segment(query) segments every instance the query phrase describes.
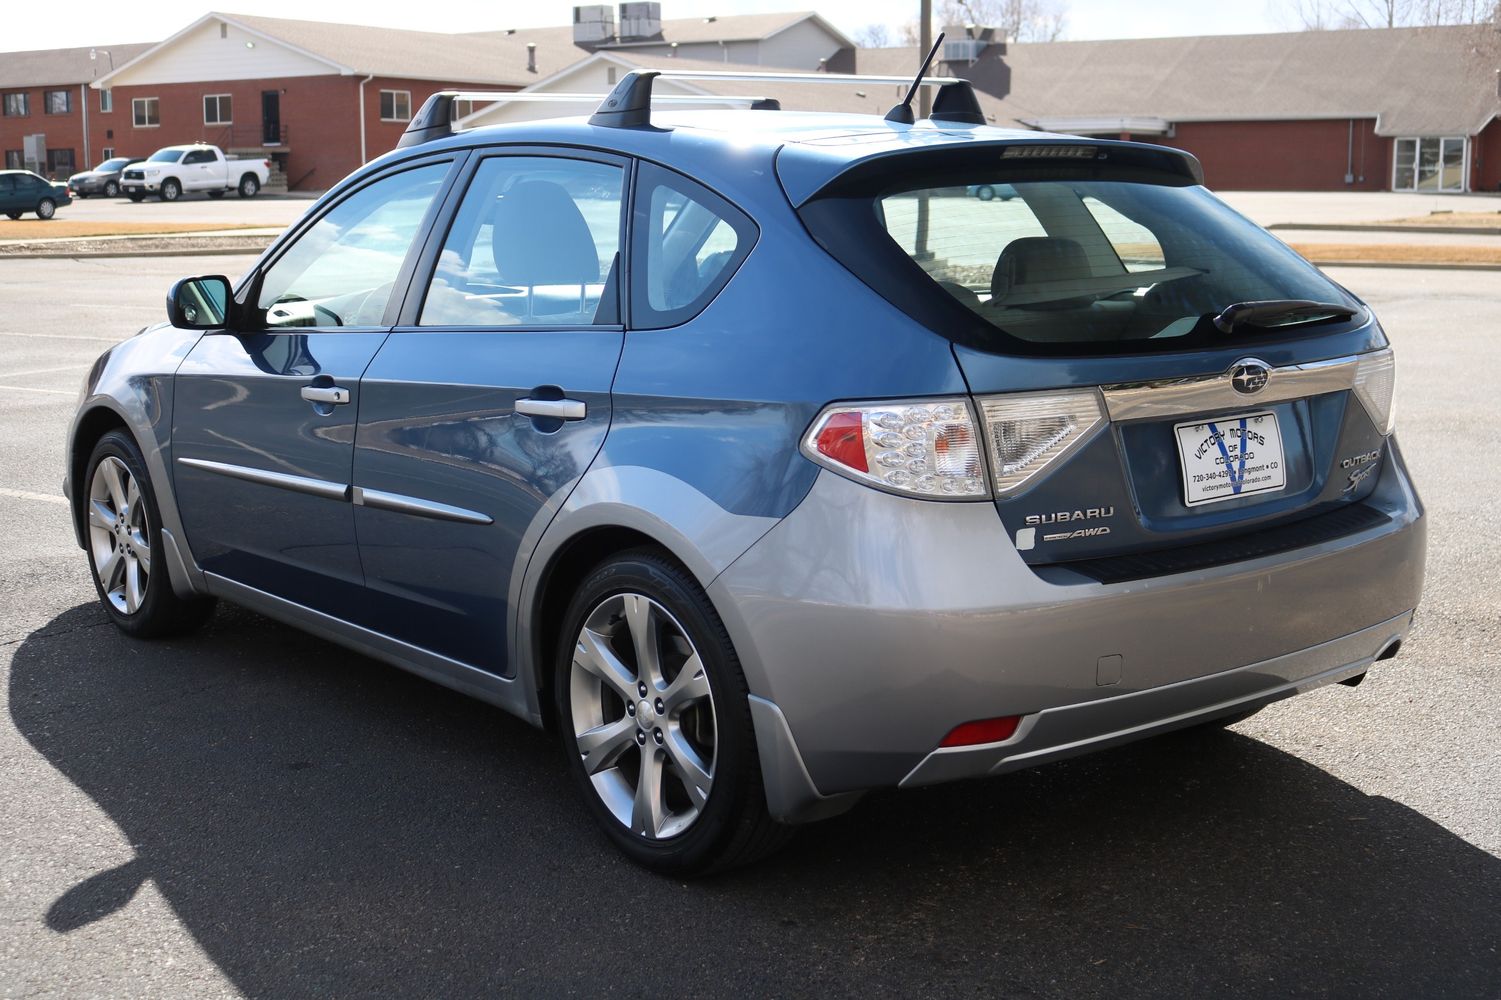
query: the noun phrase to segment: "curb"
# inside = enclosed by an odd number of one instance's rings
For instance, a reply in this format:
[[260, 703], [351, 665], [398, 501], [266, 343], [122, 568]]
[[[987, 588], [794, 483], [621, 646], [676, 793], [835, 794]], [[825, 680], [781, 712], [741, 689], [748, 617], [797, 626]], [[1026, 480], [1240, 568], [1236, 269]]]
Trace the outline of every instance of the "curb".
[[111, 251], [69, 251], [63, 250], [6, 254], [0, 252], [0, 260], [15, 259], [81, 259], [106, 258], [167, 257], [215, 256], [224, 255], [259, 255], [265, 251], [267, 246], [184, 249], [144, 249], [131, 252]]
[[1381, 261], [1354, 261], [1315, 259], [1309, 258], [1309, 262], [1320, 268], [1332, 267], [1434, 270], [1491, 272], [1501, 271], [1501, 264], [1449, 263]]
[[1326, 224], [1296, 223], [1272, 224], [1266, 228], [1272, 231], [1316, 231], [1349, 232], [1410, 233], [1422, 233], [1444, 235], [1462, 235], [1495, 236], [1501, 235], [1501, 227], [1422, 226], [1406, 225]]

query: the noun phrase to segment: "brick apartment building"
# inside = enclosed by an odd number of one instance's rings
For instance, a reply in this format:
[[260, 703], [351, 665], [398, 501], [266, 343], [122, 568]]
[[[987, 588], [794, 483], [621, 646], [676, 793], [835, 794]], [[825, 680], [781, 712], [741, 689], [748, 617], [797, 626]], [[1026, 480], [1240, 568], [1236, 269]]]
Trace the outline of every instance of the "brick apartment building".
[[[272, 187], [322, 189], [395, 144], [413, 114], [432, 93], [445, 89], [517, 91], [603, 48], [644, 54], [685, 52], [729, 62], [816, 66], [838, 52], [851, 53], [854, 44], [816, 14], [800, 13], [661, 20], [659, 3], [626, 3], [618, 27], [611, 6], [578, 7], [573, 26], [454, 34], [211, 13], [157, 44], [7, 53], [0, 60], [0, 143], [9, 165], [24, 166], [60, 178], [112, 155], [145, 156], [161, 146], [202, 140], [239, 155], [262, 155], [275, 162]], [[40, 155], [27, 160], [27, 136]]]
[[[921, 57], [913, 48], [859, 49], [833, 26], [812, 12], [662, 20], [657, 2], [609, 5], [575, 7], [571, 26], [452, 34], [210, 13], [158, 44], [8, 53], [0, 61], [0, 144], [7, 161], [59, 177], [113, 154], [143, 156], [164, 145], [204, 139], [239, 155], [265, 155], [277, 164], [277, 180], [298, 188], [321, 189], [395, 144], [412, 113], [435, 91], [448, 88], [598, 93], [632, 68], [744, 66], [904, 75], [914, 71]], [[1501, 190], [1501, 34], [1474, 27], [1441, 27], [1007, 45], [959, 28], [953, 32], [938, 70], [972, 79], [987, 117], [996, 124], [1077, 134], [1128, 137], [1188, 149], [1204, 163], [1208, 183], [1220, 189], [1471, 191]], [[882, 113], [895, 102], [898, 88], [753, 84], [752, 91], [780, 99], [785, 108]], [[474, 124], [589, 111], [552, 105], [503, 104], [475, 109]], [[745, 83], [664, 81], [661, 88], [699, 94], [745, 94]]]

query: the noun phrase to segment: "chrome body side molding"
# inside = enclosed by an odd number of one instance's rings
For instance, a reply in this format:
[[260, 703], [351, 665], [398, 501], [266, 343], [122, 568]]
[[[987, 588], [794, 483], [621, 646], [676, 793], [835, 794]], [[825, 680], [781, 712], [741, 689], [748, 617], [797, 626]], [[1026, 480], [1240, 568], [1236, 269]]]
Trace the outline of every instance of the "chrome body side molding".
[[348, 500], [350, 486], [317, 479], [194, 458], [178, 457], [177, 462], [182, 465], [245, 481], [334, 500]]
[[423, 517], [469, 524], [488, 525], [493, 523], [493, 518], [485, 514], [433, 501], [356, 486], [352, 488], [352, 502], [357, 505]]
[[1101, 390], [1110, 420], [1117, 423], [1165, 418], [1191, 413], [1258, 406], [1353, 388], [1358, 359], [1352, 356], [1325, 361], [1268, 369], [1263, 387], [1256, 393], [1244, 393], [1233, 387], [1232, 372], [1189, 378], [1102, 386]]

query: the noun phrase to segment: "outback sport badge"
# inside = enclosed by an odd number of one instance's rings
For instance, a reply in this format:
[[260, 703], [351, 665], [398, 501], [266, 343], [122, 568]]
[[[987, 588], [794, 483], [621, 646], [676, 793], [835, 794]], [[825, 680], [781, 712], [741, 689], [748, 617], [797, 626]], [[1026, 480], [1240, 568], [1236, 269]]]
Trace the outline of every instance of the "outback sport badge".
[[1235, 364], [1232, 368], [1230, 377], [1232, 388], [1238, 393], [1249, 396], [1258, 394], [1266, 387], [1270, 376], [1270, 369], [1265, 363], [1252, 359], [1246, 359]]

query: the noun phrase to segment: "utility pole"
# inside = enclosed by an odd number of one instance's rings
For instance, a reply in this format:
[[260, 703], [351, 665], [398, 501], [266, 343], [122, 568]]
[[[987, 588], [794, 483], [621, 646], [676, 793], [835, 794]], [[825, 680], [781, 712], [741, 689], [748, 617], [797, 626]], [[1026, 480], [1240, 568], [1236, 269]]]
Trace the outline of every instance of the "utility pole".
[[[932, 45], [932, 0], [920, 0], [919, 31], [919, 58], [925, 57]], [[931, 98], [928, 87], [919, 87], [918, 101], [919, 105], [918, 119], [925, 119], [929, 118], [931, 107]]]

